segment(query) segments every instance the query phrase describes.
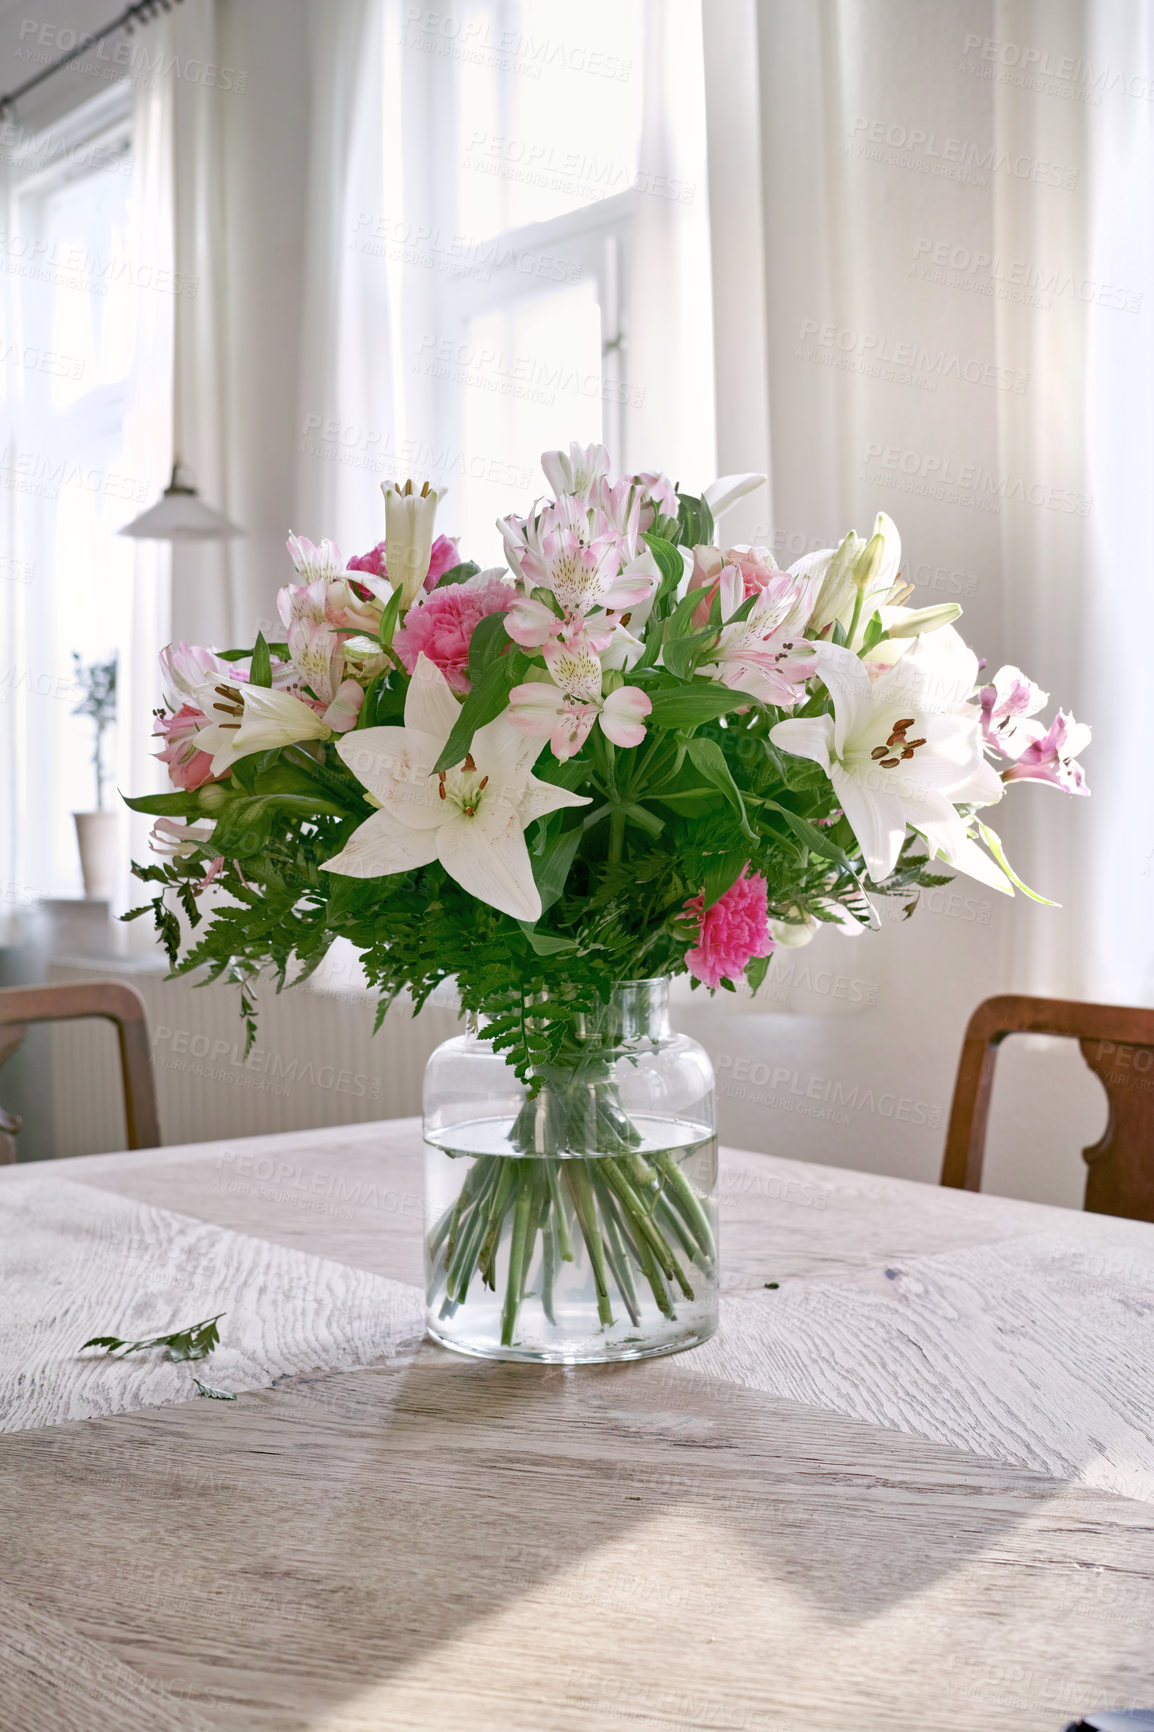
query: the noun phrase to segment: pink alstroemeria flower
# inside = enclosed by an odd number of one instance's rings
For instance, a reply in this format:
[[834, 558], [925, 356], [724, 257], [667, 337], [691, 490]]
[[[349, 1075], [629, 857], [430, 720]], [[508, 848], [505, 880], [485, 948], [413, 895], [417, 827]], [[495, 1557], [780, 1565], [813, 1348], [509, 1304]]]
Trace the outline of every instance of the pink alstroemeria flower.
[[639, 530], [646, 531], [651, 529], [658, 512], [664, 517], [677, 519], [679, 510], [679, 502], [675, 487], [668, 477], [659, 472], [642, 472], [631, 477], [641, 497], [641, 505], [639, 517]]
[[1086, 795], [1090, 792], [1081, 766], [1075, 760], [1090, 743], [1092, 731], [1088, 725], [1077, 723], [1071, 714], [1060, 710], [1047, 729], [1039, 722], [1022, 724], [1034, 730], [1034, 738], [1018, 754], [1008, 769], [1002, 772], [1001, 779], [1004, 784], [1019, 781], [1036, 781], [1050, 784], [1070, 794]]
[[[709, 654], [708, 672], [722, 684], [778, 707], [794, 707], [805, 695], [805, 681], [814, 673], [814, 647], [803, 639], [804, 617], [808, 601], [804, 587], [787, 573], [772, 573], [764, 589], [754, 591], [756, 598], [746, 618], [722, 625], [717, 645]], [[742, 575], [736, 566], [724, 566], [718, 581], [722, 622], [729, 622], [745, 600]]]
[[569, 496], [587, 502], [596, 484], [608, 475], [610, 464], [609, 453], [603, 444], [582, 447], [573, 441], [567, 453], [557, 450], [545, 452], [541, 457], [541, 467], [556, 497]]
[[364, 698], [364, 691], [355, 679], [344, 679], [339, 685], [333, 699], [323, 711], [321, 720], [336, 733], [345, 733], [355, 726]]
[[309, 538], [290, 533], [285, 544], [295, 569], [308, 585], [319, 579], [328, 579], [340, 576], [346, 568], [339, 549], [334, 542], [326, 538], [316, 545]]
[[[705, 592], [702, 603], [693, 613], [694, 629], [703, 629], [708, 622], [710, 608], [718, 587], [722, 571], [728, 568], [739, 573], [742, 585], [741, 599], [745, 600], [772, 588], [791, 575], [774, 567], [766, 549], [743, 546], [721, 549], [711, 546], [698, 546], [693, 549], [694, 566], [689, 585], [689, 591], [701, 589]], [[805, 588], [794, 582], [800, 604], [806, 593]], [[800, 633], [807, 619], [801, 618], [798, 627]]]
[[213, 781], [211, 756], [198, 748], [195, 743], [195, 735], [209, 723], [206, 714], [194, 705], [185, 703], [174, 714], [156, 713], [157, 724], [153, 737], [162, 737], [165, 742], [164, 749], [153, 755], [167, 765], [171, 781], [178, 788], [191, 791]]
[[182, 642], [170, 643], [162, 649], [159, 656], [165, 694], [171, 709], [176, 711], [206, 685], [216, 680], [236, 682], [245, 682], [249, 675], [235, 663], [227, 662], [210, 649]]
[[167, 817], [156, 819], [149, 838], [149, 844], [152, 851], [170, 858], [188, 857], [199, 850], [205, 850], [212, 839], [214, 827], [212, 823], [182, 825]]
[[543, 654], [546, 666], [554, 682], [569, 699], [595, 704], [600, 700], [602, 688], [602, 669], [596, 647], [582, 630], [563, 637], [553, 636], [543, 645]]
[[599, 720], [603, 732], [614, 744], [627, 748], [639, 745], [645, 737], [645, 721], [652, 707], [649, 696], [635, 687], [623, 686], [613, 691], [603, 700], [584, 700], [570, 695], [551, 683], [541, 681], [527, 683], [514, 688], [510, 695], [508, 714], [510, 722], [522, 732], [531, 736], [549, 738], [554, 756], [561, 760], [572, 757], [585, 742], [595, 722]]
[[980, 689], [982, 732], [985, 743], [1005, 757], [1015, 760], [1033, 743], [1039, 726], [1027, 720], [1046, 706], [1050, 697], [1016, 667], [1006, 664], [999, 669], [991, 683]]

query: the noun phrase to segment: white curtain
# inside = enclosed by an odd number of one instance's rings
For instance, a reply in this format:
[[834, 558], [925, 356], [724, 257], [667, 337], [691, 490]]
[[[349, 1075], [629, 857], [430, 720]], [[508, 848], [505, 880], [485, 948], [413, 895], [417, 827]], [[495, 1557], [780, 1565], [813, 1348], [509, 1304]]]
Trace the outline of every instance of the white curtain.
[[[708, 6], [709, 136], [715, 306], [733, 296], [733, 251], [717, 237], [744, 234], [757, 259], [743, 292], [764, 295], [763, 335], [744, 343], [733, 311], [718, 317], [717, 396], [725, 467], [750, 467], [725, 447], [728, 403], [760, 395], [768, 404], [773, 516], [758, 526], [782, 565], [887, 511], [897, 522], [917, 603], [961, 601], [963, 633], [993, 668], [1014, 661], [1095, 732], [1084, 758], [1090, 800], [1031, 785], [1014, 787], [995, 821], [1020, 872], [1061, 908], [1004, 899], [964, 880], [926, 897], [908, 924], [896, 909], [879, 934], [849, 942], [823, 932], [806, 951], [775, 960], [765, 1001], [702, 1010], [696, 1027], [722, 1068], [770, 1057], [787, 1090], [722, 1092], [722, 1133], [732, 1142], [935, 1180], [962, 1030], [973, 1004], [999, 990], [1154, 1003], [1154, 804], [1145, 701], [1153, 610], [1150, 489], [1154, 420], [1147, 383], [1154, 360], [1154, 113], [1142, 87], [1154, 59], [1151, 8], [1142, 0], [759, 0], [716, 0]], [[1077, 1149], [1101, 1132], [1102, 1095], [1073, 1052], [1010, 1046], [996, 1102], [988, 1188], [1077, 1204], [1083, 1186]], [[727, 88], [719, 38], [756, 38], [758, 172], [733, 154], [743, 123], [742, 70], [731, 61]], [[871, 1104], [826, 1124], [792, 1098], [854, 1091]]]
[[638, 407], [630, 409], [626, 431], [626, 464], [644, 470], [659, 468], [693, 492], [716, 475], [717, 443], [713, 386], [712, 304], [701, 0], [645, 0], [645, 58], [638, 210], [634, 228], [627, 366], [631, 386], [642, 393]]
[[[157, 651], [171, 637], [171, 544], [133, 540], [132, 600], [128, 654], [121, 657], [116, 738], [116, 787], [129, 792], [147, 792], [167, 787], [166, 771], [152, 756], [160, 742], [152, 739], [152, 712], [161, 702]], [[141, 289], [137, 298], [134, 357], [125, 427], [126, 468], [145, 483], [150, 505], [167, 484], [172, 463], [174, 296]], [[133, 227], [129, 250], [139, 265], [142, 280], [175, 281], [174, 162], [170, 87], [160, 81], [138, 86], [133, 108]], [[140, 900], [140, 887], [128, 876], [128, 859], [147, 860], [150, 818], [127, 813], [130, 847], [124, 859], [120, 901], [125, 908]], [[168, 46], [168, 20], [159, 23], [160, 40]]]
[[313, 539], [336, 537], [347, 555], [362, 552], [384, 537], [384, 510], [377, 483], [398, 442], [392, 382], [396, 371], [390, 289], [393, 275], [379, 238], [402, 192], [399, 140], [401, 91], [392, 60], [385, 64], [385, 29], [394, 30], [399, 9], [381, 0], [337, 0], [310, 11], [310, 129], [307, 211], [301, 214], [308, 234], [300, 379], [299, 521], [291, 527]]
[[[16, 693], [16, 679], [25, 637], [29, 585], [32, 575], [20, 532], [21, 517], [16, 508], [17, 477], [14, 462], [22, 380], [16, 357], [20, 337], [19, 304], [14, 271], [0, 272], [0, 331], [5, 343], [0, 383], [0, 487], [4, 488], [0, 516], [0, 681], [0, 837], [0, 945], [5, 941], [9, 924], [30, 893], [23, 881], [21, 835], [22, 792], [24, 777], [26, 721]], [[0, 151], [0, 225], [7, 236], [16, 232], [9, 149]]]
[[1154, 109], [1142, 96], [1142, 72], [1154, 67], [1154, 16], [1143, 0], [1092, 0], [1088, 36], [1088, 61], [1132, 81], [1091, 111], [1087, 173], [1090, 267], [1095, 299], [1087, 309], [1088, 401], [1088, 493], [1094, 498], [1081, 617], [1089, 651], [1083, 703], [1096, 728], [1092, 761], [1093, 811], [1084, 870], [1091, 890], [1085, 902], [1089, 991], [1097, 998], [1154, 1003], [1154, 776], [1149, 749], [1150, 646], [1154, 641], [1154, 517], [1150, 502], [1154, 484], [1154, 226]]
[[965, 636], [995, 665], [1013, 660], [1096, 731], [1084, 761], [1094, 800], [1068, 799], [1044, 787], [1020, 787], [997, 815], [1010, 854], [1026, 878], [1062, 904], [1060, 911], [998, 906], [979, 944], [987, 982], [1062, 995], [1136, 996], [1154, 953], [1154, 898], [1143, 875], [1151, 784], [1133, 744], [1145, 730], [1136, 709], [1142, 677], [1117, 677], [1143, 639], [1132, 624], [1147, 613], [1150, 424], [1145, 396], [1133, 387], [1150, 355], [1151, 248], [1145, 220], [1152, 164], [1150, 105], [1095, 81], [1100, 70], [1144, 67], [1149, 49], [1150, 9], [1113, 0], [949, 0], [945, 3], [760, 0], [759, 21], [770, 400], [777, 549], [794, 556], [887, 509], [903, 531], [906, 573], [929, 600], [962, 600]]

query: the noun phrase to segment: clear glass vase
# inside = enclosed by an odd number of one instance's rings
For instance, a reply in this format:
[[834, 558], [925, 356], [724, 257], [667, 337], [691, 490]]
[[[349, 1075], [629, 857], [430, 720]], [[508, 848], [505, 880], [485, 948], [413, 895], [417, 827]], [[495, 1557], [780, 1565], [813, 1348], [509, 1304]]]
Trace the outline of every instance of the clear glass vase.
[[424, 1097], [428, 1329], [435, 1341], [461, 1352], [491, 1358], [569, 1363], [613, 1361], [670, 1353], [701, 1343], [716, 1331], [718, 1315], [717, 1156], [712, 1067], [702, 1047], [670, 1030], [667, 978], [622, 983], [609, 1004], [581, 1022], [569, 1061], [539, 1071], [527, 1089], [478, 1029], [443, 1043], [428, 1061]]

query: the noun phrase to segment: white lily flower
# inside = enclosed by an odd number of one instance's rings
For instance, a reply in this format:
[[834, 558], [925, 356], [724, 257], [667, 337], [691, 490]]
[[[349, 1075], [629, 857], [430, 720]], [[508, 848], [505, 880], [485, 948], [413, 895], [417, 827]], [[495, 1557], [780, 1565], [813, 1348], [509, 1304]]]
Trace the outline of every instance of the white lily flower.
[[211, 754], [213, 777], [226, 774], [238, 760], [254, 753], [313, 739], [329, 739], [334, 731], [309, 704], [288, 692], [253, 685], [221, 683], [201, 688], [197, 695], [197, 706], [207, 715], [219, 713], [228, 719], [214, 721], [193, 736], [194, 749]]
[[386, 509], [386, 566], [393, 589], [400, 585], [402, 592], [401, 609], [406, 611], [420, 594], [430, 564], [437, 504], [440, 496], [425, 483], [420, 493], [414, 493], [412, 481], [406, 481], [404, 490], [382, 483]]
[[719, 477], [705, 489], [702, 496], [716, 522], [739, 500], [764, 485], [768, 478], [763, 474], [750, 472]]
[[588, 805], [588, 798], [536, 779], [530, 771], [545, 742], [517, 730], [504, 714], [477, 730], [463, 764], [435, 775], [432, 770], [459, 715], [459, 705], [442, 673], [422, 653], [418, 658], [406, 698], [404, 726], [371, 727], [346, 736], [337, 747], [341, 757], [380, 805], [324, 869], [358, 878], [376, 878], [439, 862], [469, 894], [519, 920], [537, 921], [542, 907], [524, 837], [524, 828], [536, 818], [562, 807]]
[[898, 664], [873, 677], [850, 649], [817, 644], [816, 670], [833, 698], [834, 714], [783, 720], [771, 730], [770, 739], [780, 748], [818, 763], [829, 777], [875, 882], [893, 871], [908, 825], [923, 836], [930, 848], [960, 870], [973, 873], [967, 822], [955, 809], [958, 804], [986, 805], [1000, 799], [1000, 780], [983, 756], [979, 708], [965, 701], [974, 688], [978, 660], [948, 625], [929, 639], [919, 639]]

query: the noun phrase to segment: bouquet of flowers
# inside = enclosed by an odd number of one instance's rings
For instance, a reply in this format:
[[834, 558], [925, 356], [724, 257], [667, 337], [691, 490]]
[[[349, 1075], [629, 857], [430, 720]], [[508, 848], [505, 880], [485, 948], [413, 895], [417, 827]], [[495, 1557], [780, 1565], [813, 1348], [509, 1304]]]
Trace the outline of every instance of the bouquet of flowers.
[[507, 1184], [482, 1171], [441, 1232], [448, 1304], [458, 1303], [475, 1268], [491, 1281], [494, 1244], [509, 1225], [512, 1330], [532, 1241], [585, 1236], [601, 1295], [616, 1260], [669, 1294], [715, 1256], [708, 1222], [670, 1163], [636, 1156], [636, 1139], [590, 1040], [617, 984], [683, 973], [710, 990], [760, 986], [775, 946], [803, 943], [825, 924], [853, 933], [878, 924], [874, 902], [968, 873], [1001, 892], [1023, 890], [986, 815], [1016, 780], [1087, 792], [1077, 757], [1090, 732], [1065, 713], [1039, 721], [1047, 696], [1013, 666], [982, 682], [977, 658], [954, 629], [957, 604], [911, 609], [891, 519], [779, 571], [765, 548], [726, 545], [714, 522], [763, 477], [727, 477], [693, 497], [656, 472], [613, 478], [604, 447], [543, 455], [551, 496], [500, 523], [508, 567], [481, 571], [435, 530], [436, 492], [386, 488], [386, 539], [369, 553], [346, 561], [332, 542], [288, 538], [297, 578], [278, 595], [284, 640], [218, 652], [181, 643], [162, 652], [167, 704], [156, 719], [174, 791], [128, 803], [155, 816], [156, 861], [134, 869], [158, 888], [152, 907], [174, 968], [237, 981], [252, 1036], [254, 978], [270, 969], [280, 985], [311, 973], [339, 934], [353, 941], [382, 1009], [406, 991], [417, 1008], [446, 977], [525, 1086], [525, 1118], [513, 1145], [540, 1149], [540, 1096], [556, 1119], [549, 1146], [563, 1148], [575, 1116], [595, 1112], [594, 1146], [618, 1165], [562, 1198], [554, 1172], [538, 1168]]

